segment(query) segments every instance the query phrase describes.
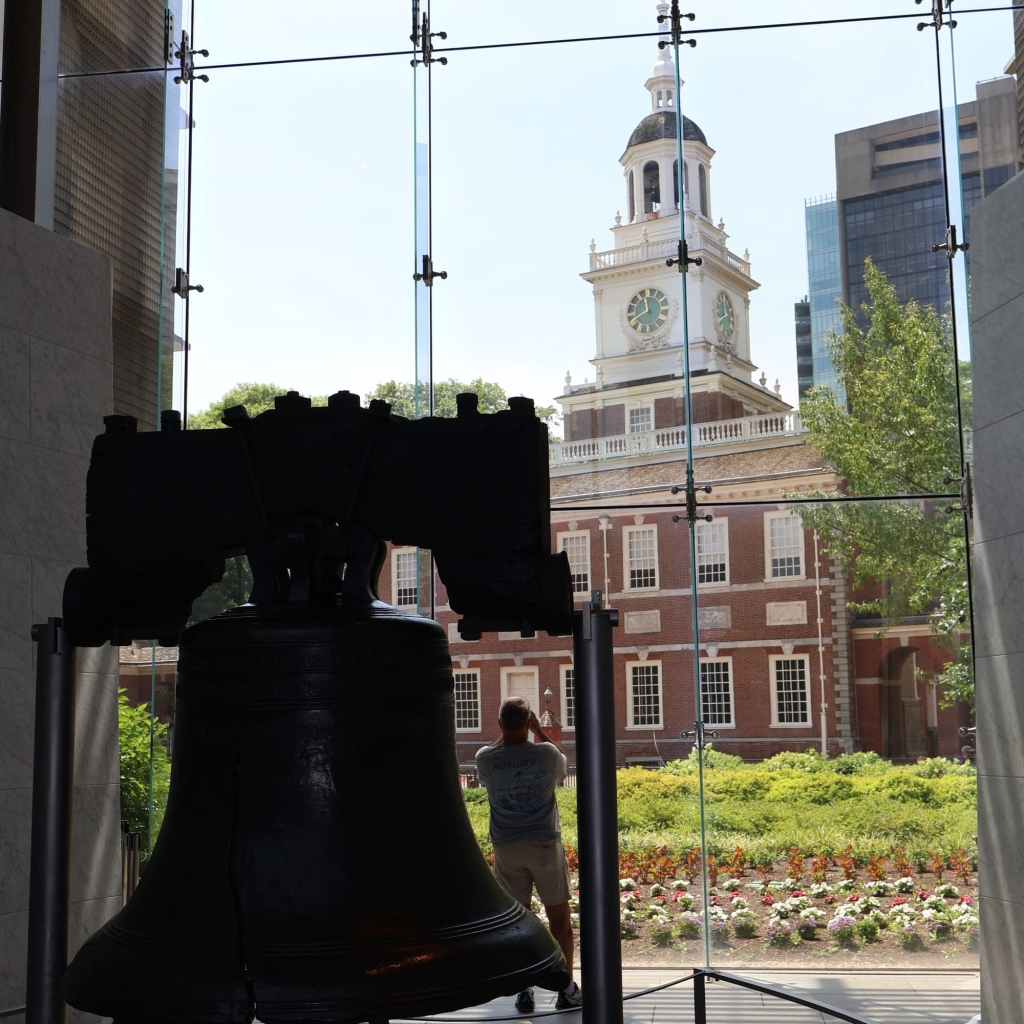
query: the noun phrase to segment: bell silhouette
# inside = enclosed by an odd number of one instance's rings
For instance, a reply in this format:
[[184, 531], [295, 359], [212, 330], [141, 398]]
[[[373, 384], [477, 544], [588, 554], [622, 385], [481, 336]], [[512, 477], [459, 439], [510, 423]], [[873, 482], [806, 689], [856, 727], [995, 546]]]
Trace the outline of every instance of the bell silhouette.
[[126, 1023], [215, 1024], [226, 1022], [362, 1021], [444, 1011], [478, 1003], [534, 985], [555, 989], [568, 983], [562, 954], [548, 931], [497, 885], [475, 841], [459, 786], [454, 738], [453, 676], [445, 631], [439, 624], [376, 603], [366, 608], [295, 604], [264, 612], [244, 607], [189, 628], [181, 639], [170, 799], [159, 840], [137, 890], [123, 910], [89, 939], [68, 967], [63, 988], [69, 1005]]

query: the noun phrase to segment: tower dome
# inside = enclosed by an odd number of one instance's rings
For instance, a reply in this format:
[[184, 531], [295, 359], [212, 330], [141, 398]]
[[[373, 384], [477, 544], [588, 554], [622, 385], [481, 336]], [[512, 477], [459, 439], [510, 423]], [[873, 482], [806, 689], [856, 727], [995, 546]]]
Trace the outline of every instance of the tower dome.
[[[644, 117], [631, 134], [626, 149], [648, 142], [660, 139], [675, 139], [677, 135], [677, 117], [675, 109], [661, 109], [653, 112]], [[683, 114], [683, 141], [696, 141], [707, 146], [707, 140], [701, 128]]]

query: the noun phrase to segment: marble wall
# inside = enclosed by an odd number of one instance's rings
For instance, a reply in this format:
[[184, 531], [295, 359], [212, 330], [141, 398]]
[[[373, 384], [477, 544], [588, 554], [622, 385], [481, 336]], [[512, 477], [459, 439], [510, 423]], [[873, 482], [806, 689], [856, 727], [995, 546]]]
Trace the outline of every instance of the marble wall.
[[[62, 584], [70, 568], [85, 563], [85, 481], [92, 438], [103, 429], [102, 418], [112, 412], [111, 268], [108, 258], [0, 209], [0, 1008], [24, 1003], [31, 811], [35, 673], [31, 625], [61, 613]], [[77, 705], [72, 878], [71, 952], [120, 906], [120, 810], [116, 699], [117, 651], [107, 648], [80, 651]], [[73, 1011], [68, 1020], [87, 1018]]]
[[1024, 862], [1024, 632], [1024, 475], [1020, 459], [1024, 440], [1024, 177], [1022, 173], [971, 211], [975, 493], [974, 554], [979, 816], [979, 865], [982, 983], [982, 1020], [987, 1024], [1019, 1021], [1024, 1000]]

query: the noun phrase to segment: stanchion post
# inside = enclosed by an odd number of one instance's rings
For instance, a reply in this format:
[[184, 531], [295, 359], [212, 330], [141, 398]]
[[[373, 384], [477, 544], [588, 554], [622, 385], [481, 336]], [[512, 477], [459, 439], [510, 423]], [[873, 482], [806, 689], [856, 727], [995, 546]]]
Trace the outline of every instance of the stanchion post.
[[602, 608], [601, 591], [593, 590], [591, 602], [585, 602], [574, 616], [574, 692], [576, 703], [576, 731], [581, 923], [580, 932], [582, 966], [585, 972], [583, 1014], [587, 1024], [623, 1024], [618, 877], [618, 848], [615, 719], [612, 628], [618, 624], [618, 612]]
[[693, 981], [694, 1003], [694, 1024], [707, 1024], [705, 975], [700, 968], [697, 968]]
[[67, 965], [70, 904], [70, 876], [75, 705], [75, 649], [68, 643], [61, 619], [50, 617], [45, 624], [32, 627], [32, 637], [36, 644], [36, 681], [27, 966], [26, 1003], [26, 1024], [65, 1024], [67, 1008], [59, 986]]

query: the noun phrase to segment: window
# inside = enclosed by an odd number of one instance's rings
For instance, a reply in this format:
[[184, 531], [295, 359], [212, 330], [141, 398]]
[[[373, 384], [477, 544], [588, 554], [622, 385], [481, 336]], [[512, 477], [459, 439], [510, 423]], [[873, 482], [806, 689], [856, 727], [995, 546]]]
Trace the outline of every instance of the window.
[[562, 688], [562, 716], [563, 728], [568, 730], [575, 729], [575, 700], [574, 667], [570, 665], [562, 665], [560, 669]]
[[673, 184], [674, 206], [678, 211], [679, 205], [679, 185], [678, 164], [678, 160], [673, 161]]
[[734, 727], [731, 658], [724, 659], [701, 659], [700, 668], [702, 715], [703, 721], [706, 725], [726, 727]]
[[636, 408], [632, 408], [628, 410], [628, 433], [647, 432], [653, 430], [653, 408], [649, 405]]
[[646, 589], [658, 589], [657, 542], [657, 526], [624, 527], [624, 547], [626, 558], [625, 589], [631, 590]]
[[698, 522], [696, 529], [696, 543], [698, 578], [698, 584], [721, 584], [728, 583], [728, 519], [718, 519], [710, 523]]
[[803, 531], [800, 517], [790, 512], [765, 513], [766, 559], [766, 579], [800, 578], [804, 577], [803, 556]]
[[557, 539], [560, 550], [565, 551], [568, 555], [574, 595], [588, 595], [590, 591], [590, 535], [589, 531], [558, 532]]
[[658, 164], [654, 161], [650, 161], [644, 165], [642, 174], [644, 205], [644, 213], [651, 213], [660, 209], [660, 173]]
[[480, 732], [480, 695], [478, 670], [455, 670], [454, 674], [455, 726], [457, 732]]
[[772, 726], [807, 726], [811, 725], [808, 686], [808, 659], [806, 655], [770, 656], [771, 681]]
[[395, 548], [392, 552], [392, 586], [393, 604], [397, 607], [409, 607], [416, 608], [418, 604], [418, 560], [416, 548]]
[[627, 663], [627, 676], [629, 683], [627, 728], [640, 729], [663, 729], [661, 683], [661, 662], [656, 662]]
[[703, 216], [709, 217], [708, 195], [707, 184], [707, 174], [704, 165], [700, 164], [698, 167], [698, 175], [699, 197], [700, 211]]
[[634, 185], [634, 174], [631, 169], [628, 176], [628, 223], [633, 223], [636, 218], [636, 207]]

